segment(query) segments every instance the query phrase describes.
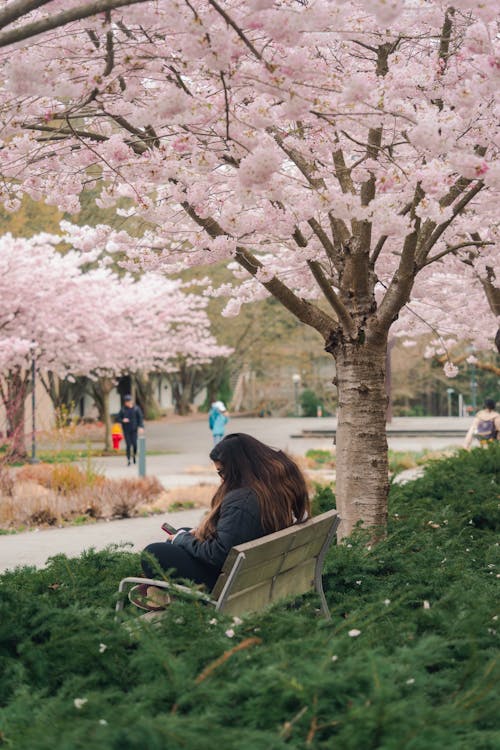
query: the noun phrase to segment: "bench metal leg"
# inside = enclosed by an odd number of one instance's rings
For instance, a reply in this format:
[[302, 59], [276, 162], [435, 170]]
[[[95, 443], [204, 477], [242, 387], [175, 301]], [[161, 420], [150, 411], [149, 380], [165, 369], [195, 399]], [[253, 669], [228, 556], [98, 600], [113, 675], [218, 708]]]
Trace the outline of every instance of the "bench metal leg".
[[[215, 603], [209, 595], [199, 592], [181, 584], [177, 584], [169, 581], [152, 579], [140, 577], [126, 577], [119, 582], [118, 595], [123, 594], [128, 585], [133, 584], [146, 584], [171, 591], [171, 592], [186, 595], [191, 598], [205, 603], [214, 605]], [[116, 613], [122, 611], [124, 606], [124, 597], [119, 595], [115, 608]]]
[[216, 611], [222, 611], [227, 598], [229, 596], [230, 592], [238, 573], [240, 567], [242, 563], [245, 558], [245, 553], [241, 552], [238, 556], [229, 575], [227, 580], [215, 605]]
[[332, 618], [326, 599], [323, 587], [322, 576], [324, 560], [333, 540], [340, 522], [340, 518], [337, 516], [332, 526], [317, 558], [315, 568], [315, 574], [314, 578], [315, 588], [319, 596], [321, 603], [321, 610], [326, 619], [330, 621]]

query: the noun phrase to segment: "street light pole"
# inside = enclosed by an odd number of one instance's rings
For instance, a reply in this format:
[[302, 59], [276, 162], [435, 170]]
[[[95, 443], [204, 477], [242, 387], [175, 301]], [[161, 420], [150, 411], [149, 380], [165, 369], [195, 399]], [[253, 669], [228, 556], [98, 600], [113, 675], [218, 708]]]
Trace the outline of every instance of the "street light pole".
[[36, 453], [36, 381], [36, 356], [33, 352], [31, 367], [31, 371], [32, 391], [31, 396], [32, 418], [32, 435], [31, 456], [30, 463], [35, 464], [39, 462]]

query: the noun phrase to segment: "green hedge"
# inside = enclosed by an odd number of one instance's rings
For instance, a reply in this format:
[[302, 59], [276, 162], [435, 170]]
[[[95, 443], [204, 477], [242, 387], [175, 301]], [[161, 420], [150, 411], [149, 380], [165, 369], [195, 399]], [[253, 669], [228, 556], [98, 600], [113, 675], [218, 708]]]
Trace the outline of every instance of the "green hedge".
[[[317, 615], [318, 600], [312, 594], [236, 624], [201, 605], [178, 601], [171, 606], [159, 628], [146, 627], [133, 639], [123, 625], [114, 621], [112, 611], [118, 579], [139, 572], [139, 556], [117, 549], [88, 553], [75, 560], [56, 555], [44, 571], [25, 568], [0, 576], [0, 746], [25, 750], [207, 750], [269, 750], [291, 748], [414, 750], [499, 750], [498, 669], [498, 603], [499, 445], [430, 464], [421, 480], [391, 488], [388, 537], [370, 550], [363, 532], [354, 535], [348, 543], [331, 549], [324, 579], [334, 621], [328, 623]], [[323, 490], [318, 508], [332, 501], [331, 493]], [[129, 623], [135, 614], [128, 610], [124, 620]]]

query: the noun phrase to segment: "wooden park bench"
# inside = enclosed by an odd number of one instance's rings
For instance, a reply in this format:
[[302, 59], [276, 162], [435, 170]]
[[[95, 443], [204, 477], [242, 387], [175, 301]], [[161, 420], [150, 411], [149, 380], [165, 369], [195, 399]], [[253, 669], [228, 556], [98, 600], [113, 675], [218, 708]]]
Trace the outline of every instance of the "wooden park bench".
[[117, 613], [123, 608], [125, 590], [129, 584], [146, 583], [183, 595], [194, 597], [214, 607], [218, 611], [233, 615], [240, 615], [261, 610], [267, 606], [285, 597], [303, 594], [315, 588], [320, 598], [322, 612], [327, 619], [331, 619], [322, 584], [322, 573], [325, 556], [333, 540], [340, 521], [337, 511], [331, 510], [299, 524], [234, 547], [230, 550], [215, 586], [209, 594], [170, 581], [131, 577], [124, 578], [119, 585], [119, 596], [116, 606]]

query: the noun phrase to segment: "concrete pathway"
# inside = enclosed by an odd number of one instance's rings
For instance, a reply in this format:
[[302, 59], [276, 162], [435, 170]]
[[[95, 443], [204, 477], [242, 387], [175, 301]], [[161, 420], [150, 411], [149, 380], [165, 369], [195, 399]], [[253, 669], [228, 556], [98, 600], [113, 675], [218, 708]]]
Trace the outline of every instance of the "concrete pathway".
[[167, 520], [178, 527], [196, 525], [204, 513], [204, 508], [152, 516], [110, 521], [102, 521], [81, 526], [70, 526], [58, 529], [37, 530], [6, 536], [0, 536], [0, 573], [18, 566], [28, 565], [42, 568], [50, 556], [62, 553], [69, 557], [78, 556], [84, 551], [90, 548], [100, 550], [112, 544], [129, 543], [133, 546], [127, 548], [132, 551], [139, 551], [152, 542], [165, 540], [166, 534], [160, 528], [162, 523]]
[[[137, 518], [29, 532], [8, 536], [0, 535], [0, 572], [21, 565], [43, 566], [49, 557], [58, 553], [74, 556], [89, 548], [101, 549], [113, 543], [130, 542], [133, 550], [141, 550], [148, 542], [162, 540], [164, 533], [160, 528], [162, 522], [168, 518], [174, 525], [195, 525], [204, 513], [202, 508], [146, 518]], [[216, 485], [218, 478], [208, 457], [211, 447], [211, 436], [204, 416], [181, 421], [165, 419], [146, 425], [147, 450], [166, 452], [159, 455], [147, 456], [146, 474], [157, 476], [165, 488], [194, 485], [204, 482]], [[304, 455], [310, 448], [332, 449], [332, 438], [294, 438], [304, 429], [324, 428], [337, 423], [333, 418], [255, 418], [240, 417], [230, 419], [228, 432], [247, 432], [267, 443], [297, 456]], [[432, 430], [448, 426], [463, 428], [464, 437], [470, 423], [469, 419], [449, 418], [431, 419], [400, 418], [394, 420], [393, 425], [412, 426], [415, 421], [428, 427], [427, 434], [414, 438], [389, 438], [389, 447], [395, 450], [439, 449], [448, 446], [461, 446], [463, 438], [443, 438], [432, 434]], [[116, 478], [137, 476], [137, 466], [127, 466], [122, 452], [117, 456], [93, 459], [93, 466], [107, 476]]]

